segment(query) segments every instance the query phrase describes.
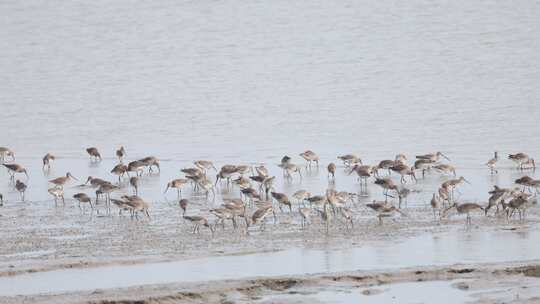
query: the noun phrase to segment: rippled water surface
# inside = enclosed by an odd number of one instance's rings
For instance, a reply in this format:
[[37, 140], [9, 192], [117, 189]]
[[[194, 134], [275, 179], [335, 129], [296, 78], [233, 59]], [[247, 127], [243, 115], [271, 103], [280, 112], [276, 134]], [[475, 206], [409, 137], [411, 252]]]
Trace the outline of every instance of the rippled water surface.
[[[499, 175], [493, 176], [482, 166], [497, 150], [504, 159], [508, 153], [522, 151], [540, 159], [539, 97], [540, 90], [540, 3], [536, 1], [380, 1], [293, 1], [206, 1], [4, 1], [0, 2], [0, 146], [11, 147], [16, 153], [16, 161], [29, 169], [27, 199], [33, 203], [20, 213], [37, 212], [53, 205], [46, 180], [71, 172], [83, 181], [90, 175], [116, 181], [109, 171], [115, 165], [114, 150], [123, 144], [127, 149], [127, 161], [153, 154], [162, 160], [162, 173], [144, 177], [140, 195], [150, 202], [163, 201], [165, 184], [196, 159], [213, 159], [217, 165], [265, 163], [277, 177], [276, 190], [290, 194], [301, 188], [321, 195], [328, 185], [325, 167], [340, 154], [357, 153], [368, 165], [404, 152], [412, 163], [415, 154], [443, 151], [472, 183], [461, 188], [459, 197], [468, 200], [487, 200], [486, 190], [494, 184], [508, 186], [524, 173], [512, 169], [513, 163], [501, 159]], [[287, 153], [295, 163], [304, 164], [298, 154], [308, 148], [321, 155], [321, 168], [304, 173], [302, 181], [283, 182], [277, 163]], [[419, 191], [408, 200], [412, 206], [424, 206], [443, 178], [433, 174], [411, 187]], [[20, 199], [4, 169], [0, 169], [0, 190], [12, 215]], [[316, 252], [314, 266], [294, 273], [346, 270], [364, 266], [342, 257], [344, 267], [324, 268], [324, 253]], [[356, 180], [339, 167], [336, 189], [358, 192]], [[49, 151], [59, 157], [48, 176], [41, 171], [41, 157]], [[84, 147], [97, 146], [105, 159], [99, 164], [89, 162]], [[515, 246], [528, 246], [539, 237], [526, 235]], [[503, 257], [538, 252], [536, 246], [528, 251], [504, 252]], [[73, 183], [66, 187], [66, 197], [82, 190]], [[382, 198], [378, 188], [370, 184], [371, 198]], [[37, 292], [54, 290], [55, 286], [35, 285]], [[368, 265], [372, 267], [392, 261], [381, 258]], [[39, 282], [61, 282], [64, 277], [60, 274], [54, 279]], [[439, 256], [434, 245], [429, 258]], [[471, 242], [475, 247], [487, 243], [483, 241]], [[450, 244], [470, 244], [452, 239]], [[426, 240], [421, 246], [438, 243]], [[0, 217], [0, 226], [9, 224]]]
[[308, 148], [331, 160], [339, 153], [355, 152], [370, 161], [391, 157], [397, 153], [425, 153], [435, 150], [445, 151], [457, 161], [478, 166], [496, 149], [505, 152], [523, 150], [533, 154], [540, 152], [540, 143], [533, 138], [540, 130], [536, 121], [540, 115], [538, 104], [540, 72], [540, 4], [535, 1], [448, 1], [274, 1], [120, 1], [3, 1], [0, 6], [3, 17], [0, 21], [0, 123], [2, 127], [0, 145], [12, 147], [22, 157], [40, 157], [48, 151], [66, 157], [85, 157], [83, 148], [90, 146], [100, 147], [106, 157], [113, 157], [116, 146], [124, 144], [131, 158], [148, 154], [181, 160], [209, 158], [222, 162], [262, 161], [300, 152]]

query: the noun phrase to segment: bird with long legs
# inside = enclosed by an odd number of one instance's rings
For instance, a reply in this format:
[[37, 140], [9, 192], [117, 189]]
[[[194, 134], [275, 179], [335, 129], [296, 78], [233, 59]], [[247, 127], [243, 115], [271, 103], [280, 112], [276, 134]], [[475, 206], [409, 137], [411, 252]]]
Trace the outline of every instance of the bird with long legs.
[[128, 166], [122, 163], [118, 164], [109, 172], [111, 173], [118, 176], [118, 182], [120, 185], [121, 181], [121, 178], [125, 175], [127, 175], [128, 170]]
[[315, 162], [318, 168], [320, 159], [319, 156], [317, 154], [310, 150], [306, 150], [305, 152], [299, 154], [301, 157], [305, 159], [308, 163], [308, 167], [310, 167], [311, 169], [312, 163], [313, 162]]
[[414, 167], [410, 167], [404, 164], [400, 163], [399, 163], [389, 168], [391, 170], [399, 174], [400, 174], [401, 178], [400, 179], [401, 183], [406, 183], [405, 175], [406, 176], [410, 176], [412, 180], [417, 181], [414, 169]]
[[80, 210], [84, 213], [85, 212], [85, 208], [81, 208], [81, 203], [85, 204], [89, 204], [92, 211], [94, 208], [91, 198], [85, 193], [77, 193], [73, 195], [73, 198], [78, 201], [78, 205]]
[[354, 154], [346, 154], [344, 155], [339, 156], [336, 158], [342, 161], [344, 166], [347, 167], [351, 167], [357, 164], [363, 165], [362, 164], [361, 158]]
[[494, 157], [487, 161], [487, 162], [485, 165], [489, 168], [492, 175], [495, 173], [496, 174], [498, 174], [498, 172], [496, 169], [496, 165], [499, 159], [498, 154], [499, 153], [495, 151], [494, 153]]
[[28, 179], [29, 176], [28, 175], [26, 168], [18, 164], [12, 163], [13, 164], [9, 164], [3, 163], [5, 164], [2, 164], [8, 171], [11, 180], [14, 180], [15, 176], [15, 174], [20, 173], [24, 173]]
[[140, 178], [136, 176], [132, 177], [130, 177], [129, 182], [130, 186], [133, 187], [135, 195], [138, 195], [139, 191], [138, 193], [140, 182]]
[[148, 172], [150, 173], [154, 172], [153, 171], [152, 167], [156, 167], [158, 172], [160, 172], [160, 163], [158, 159], [156, 157], [152, 156], [148, 156], [139, 160], [144, 166], [148, 168]]
[[211, 231], [212, 235], [214, 231], [212, 227], [206, 218], [201, 216], [183, 216], [184, 219], [194, 224], [192, 232], [194, 235], [195, 233], [199, 234], [200, 232], [200, 227], [201, 225], [208, 228]]
[[421, 155], [417, 155], [416, 158], [416, 159], [420, 160], [421, 159], [428, 160], [433, 162], [437, 162], [439, 161], [441, 157], [449, 161], [451, 160], [445, 155], [441, 152], [440, 151], [438, 152]]
[[194, 161], [194, 165], [199, 169], [205, 174], [210, 169], [212, 169], [217, 172], [217, 170], [212, 161], [204, 160], [196, 160], [198, 161]]
[[532, 165], [532, 168], [535, 169], [535, 163], [534, 159], [530, 157], [527, 154], [519, 152], [521, 153], [511, 154], [508, 155], [508, 159], [516, 163], [518, 169], [522, 170], [525, 169], [525, 165]]
[[177, 191], [177, 198], [180, 199], [181, 195], [181, 191], [182, 187], [186, 185], [188, 182], [188, 180], [183, 178], [177, 178], [179, 179], [175, 179], [167, 183], [166, 190], [165, 188], [164, 194], [166, 194], [169, 189], [172, 188], [176, 189]]
[[120, 163], [123, 163], [123, 158], [124, 158], [126, 154], [125, 150], [123, 146], [119, 146], [121, 147], [117, 150], [116, 151], [116, 155]]
[[458, 214], [466, 214], [466, 225], [471, 225], [472, 223], [471, 215], [470, 214], [472, 211], [479, 210], [485, 213], [484, 208], [484, 207], [476, 203], [464, 203], [460, 204], [456, 202], [455, 203], [443, 211], [443, 216], [446, 216], [449, 211], [453, 208], [455, 208], [456, 209]]
[[63, 189], [63, 187], [69, 180], [73, 179], [78, 181], [79, 180], [75, 177], [69, 172], [67, 172], [65, 176], [62, 176], [48, 181], [51, 183], [55, 185], [55, 187], [62, 189]]
[[328, 178], [330, 181], [330, 176], [333, 181], [335, 181], [335, 179], [336, 165], [333, 163], [329, 163], [327, 167], [328, 174]]
[[25, 192], [27, 189], [27, 185], [19, 180], [16, 180], [15, 188], [21, 195], [21, 199], [24, 203], [25, 197]]
[[283, 205], [287, 206], [290, 210], [291, 213], [292, 211], [292, 205], [287, 195], [283, 193], [273, 192], [271, 192], [271, 194], [272, 198], [276, 200], [278, 202], [278, 206], [281, 212], [282, 211], [282, 205]]
[[65, 205], [64, 192], [65, 191], [61, 188], [57, 187], [53, 187], [53, 188], [48, 189], [48, 193], [52, 195], [54, 198], [55, 206], [57, 206], [59, 198], [60, 200], [61, 198], [63, 205]]
[[42, 159], [43, 167], [42, 165], [42, 170], [45, 171], [50, 171], [51, 167], [51, 162], [55, 160], [56, 158], [55, 156], [50, 153], [47, 153]]

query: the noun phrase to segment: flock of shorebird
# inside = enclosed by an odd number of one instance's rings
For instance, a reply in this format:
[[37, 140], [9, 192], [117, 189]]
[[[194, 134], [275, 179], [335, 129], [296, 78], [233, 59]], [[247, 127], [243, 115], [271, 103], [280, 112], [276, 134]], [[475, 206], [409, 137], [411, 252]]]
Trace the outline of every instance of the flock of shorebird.
[[[323, 195], [313, 195], [305, 190], [298, 190], [291, 197], [274, 189], [275, 176], [271, 176], [266, 166], [224, 165], [218, 170], [210, 160], [198, 160], [193, 162], [193, 167], [179, 170], [186, 176], [167, 182], [165, 193], [175, 188], [183, 218], [193, 223], [193, 233], [198, 233], [201, 226], [207, 227], [213, 232], [217, 225], [225, 226], [225, 221], [231, 221], [235, 230], [239, 225], [238, 220], [244, 220], [246, 233], [250, 226], [259, 225], [261, 230], [265, 228], [266, 219], [273, 215], [275, 222], [277, 209], [293, 212], [293, 198], [303, 227], [310, 223], [313, 215], [317, 215], [328, 231], [329, 225], [334, 219], [344, 224], [347, 229], [354, 227], [353, 213], [350, 207], [358, 193], [334, 190], [331, 186]], [[481, 211], [487, 215], [490, 209], [495, 208], [497, 214], [502, 213], [509, 219], [516, 211], [523, 220], [527, 208], [536, 204], [536, 194], [540, 192], [540, 181], [525, 175], [514, 182], [523, 188], [501, 188], [496, 186], [489, 192], [490, 196], [487, 205], [475, 203], [458, 203], [454, 196], [457, 186], [469, 182], [463, 177], [456, 178], [456, 168], [446, 162], [451, 160], [441, 152], [417, 155], [414, 164], [408, 165], [406, 155], [399, 154], [393, 159], [383, 160], [375, 165], [365, 165], [357, 155], [349, 154], [338, 156], [349, 174], [356, 174], [360, 185], [360, 193], [366, 193], [369, 178], [374, 178], [374, 184], [381, 187], [386, 200], [369, 203], [364, 205], [375, 212], [381, 225], [384, 217], [391, 217], [397, 214], [407, 215], [401, 208], [402, 202], [412, 190], [406, 188], [407, 179], [417, 182], [417, 171], [424, 175], [433, 170], [452, 177], [440, 185], [430, 201], [435, 220], [439, 220], [454, 208], [460, 214], [466, 214], [466, 223], [471, 225], [471, 211]], [[149, 204], [138, 195], [142, 174], [160, 171], [160, 162], [156, 157], [150, 156], [124, 164], [126, 152], [123, 146], [116, 151], [118, 162], [110, 172], [118, 177], [118, 184], [102, 179], [90, 176], [83, 185], [94, 188], [95, 198], [82, 191], [73, 195], [82, 212], [86, 212], [86, 205], [90, 206], [92, 215], [94, 209], [98, 214], [101, 207], [110, 216], [111, 204], [116, 206], [120, 215], [124, 211], [130, 212], [131, 218], [139, 218], [140, 213], [150, 218]], [[215, 196], [214, 189], [222, 182], [228, 187], [239, 187], [241, 197], [234, 199], [225, 199], [221, 207], [208, 210], [216, 218], [213, 224], [203, 215], [186, 215], [190, 201], [181, 197], [182, 188], [191, 186], [193, 191]], [[20, 192], [22, 202], [28, 185], [14, 176], [28, 173], [24, 166], [15, 163], [15, 154], [10, 148], [0, 147], [0, 162], [7, 170], [15, 189]], [[298, 155], [307, 161], [306, 165], [293, 164], [290, 156], [284, 156], [279, 165], [285, 179], [302, 178], [302, 169], [306, 170], [319, 165], [320, 158], [315, 152], [308, 150]], [[79, 180], [69, 172], [62, 176], [48, 181], [52, 186], [47, 192], [53, 196], [56, 206], [60, 201], [65, 204], [64, 187], [70, 180]], [[508, 154], [508, 159], [514, 162], [519, 170], [535, 169], [535, 160], [524, 153]], [[122, 178], [127, 178], [133, 190], [133, 195], [110, 196], [120, 190]], [[86, 148], [92, 162], [101, 162], [102, 156], [96, 147]], [[43, 158], [43, 171], [47, 173], [56, 157], [48, 152]], [[494, 157], [485, 164], [492, 174], [497, 174], [498, 155], [496, 151]], [[327, 166], [329, 184], [335, 182], [336, 164], [330, 162]], [[210, 169], [217, 173], [213, 182], [209, 176]], [[391, 174], [399, 175], [399, 184], [392, 179]], [[0, 206], [5, 201], [0, 193]], [[389, 201], [388, 197], [397, 199], [396, 203]]]

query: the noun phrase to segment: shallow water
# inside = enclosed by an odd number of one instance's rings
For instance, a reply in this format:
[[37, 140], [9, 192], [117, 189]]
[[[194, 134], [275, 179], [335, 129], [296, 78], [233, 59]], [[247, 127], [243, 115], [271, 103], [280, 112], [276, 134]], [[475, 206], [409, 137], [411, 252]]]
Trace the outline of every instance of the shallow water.
[[381, 241], [361, 247], [332, 250], [297, 249], [255, 254], [215, 257], [174, 262], [143, 264], [139, 265], [98, 267], [85, 269], [69, 269], [18, 275], [0, 278], [0, 296], [26, 295], [42, 293], [58, 293], [75, 291], [126, 287], [153, 284], [161, 284], [183, 282], [191, 282], [273, 276], [299, 275], [313, 273], [338, 272], [360, 270], [394, 269], [402, 267], [433, 265], [448, 265], [458, 263], [482, 263], [531, 260], [538, 258], [539, 244], [529, 240], [540, 237], [540, 231], [485, 231], [477, 229], [467, 230], [463, 229], [445, 233], [429, 234], [394, 242]]
[[472, 300], [469, 296], [469, 292], [458, 289], [452, 286], [453, 283], [464, 282], [463, 280], [455, 281], [441, 281], [419, 282], [389, 284], [375, 287], [375, 289], [382, 292], [373, 294], [365, 295], [358, 289], [353, 290], [349, 289], [317, 292], [313, 294], [292, 295], [290, 294], [274, 295], [265, 297], [254, 303], [306, 303], [309, 301], [311, 303], [368, 303], [372, 304], [385, 303], [422, 303], [426, 304], [433, 303], [465, 303]]

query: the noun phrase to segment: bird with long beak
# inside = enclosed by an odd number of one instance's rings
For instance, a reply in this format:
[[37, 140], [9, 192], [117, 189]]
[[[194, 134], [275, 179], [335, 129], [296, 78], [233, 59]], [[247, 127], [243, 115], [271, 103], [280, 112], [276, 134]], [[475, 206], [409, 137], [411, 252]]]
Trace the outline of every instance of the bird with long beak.
[[432, 153], [421, 155], [417, 155], [416, 158], [419, 159], [429, 160], [434, 162], [438, 162], [441, 156], [442, 157], [449, 161], [451, 160], [445, 155], [441, 152], [435, 152], [437, 153]]
[[10, 175], [10, 179], [13, 180], [15, 176], [16, 173], [24, 173], [28, 179], [28, 174], [26, 169], [22, 166], [18, 164], [12, 163], [14, 164], [2, 164], [6, 169], [7, 167], [8, 172]]
[[48, 181], [51, 183], [55, 185], [55, 187], [62, 189], [65, 184], [71, 179], [77, 180], [78, 182], [78, 179], [73, 176], [70, 172], [67, 172], [65, 176], [59, 177]]

